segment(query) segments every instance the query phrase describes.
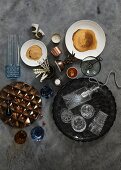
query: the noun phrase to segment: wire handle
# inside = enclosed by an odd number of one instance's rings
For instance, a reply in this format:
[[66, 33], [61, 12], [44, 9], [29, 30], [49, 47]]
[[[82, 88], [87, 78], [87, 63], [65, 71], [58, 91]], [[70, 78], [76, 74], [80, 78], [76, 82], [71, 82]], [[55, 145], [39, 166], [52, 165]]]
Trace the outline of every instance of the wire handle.
[[102, 86], [102, 85], [96, 78], [92, 78], [96, 81], [91, 80], [91, 77], [89, 77], [89, 82], [97, 83], [99, 85], [97, 86]]
[[98, 55], [97, 60], [101, 62], [102, 60], [103, 62], [103, 58], [99, 56]]
[[108, 84], [109, 79], [112, 73], [114, 76], [114, 80], [116, 87], [120, 89], [121, 87], [121, 85], [118, 84], [116, 76], [116, 72], [112, 70], [111, 70], [108, 75], [106, 79], [105, 83], [101, 84], [96, 78], [92, 78], [96, 81], [92, 81], [90, 77], [89, 80], [91, 82], [92, 82], [96, 83], [97, 81], [98, 86], [104, 86]]
[[117, 87], [118, 88], [120, 89], [121, 87], [121, 85], [118, 84], [116, 76], [116, 72], [112, 70], [111, 70], [108, 75], [106, 80], [104, 84], [105, 86], [107, 84], [111, 74], [115, 75], [114, 76], [114, 80], [115, 84]]

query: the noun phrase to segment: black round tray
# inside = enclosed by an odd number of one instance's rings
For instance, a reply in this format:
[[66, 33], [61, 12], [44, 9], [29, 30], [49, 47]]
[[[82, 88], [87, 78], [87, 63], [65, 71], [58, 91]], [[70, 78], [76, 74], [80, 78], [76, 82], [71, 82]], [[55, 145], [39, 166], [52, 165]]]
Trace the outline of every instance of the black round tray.
[[[85, 87], [90, 88], [98, 83], [94, 82], [94, 79], [91, 79], [92, 82], [90, 82], [88, 78], [80, 78], [78, 79], [72, 80], [65, 84], [58, 92], [54, 99], [53, 106], [53, 117], [57, 126], [60, 130], [62, 132], [67, 136], [70, 138], [84, 142], [95, 140], [107, 133], [113, 124], [114, 121], [116, 116], [116, 106], [115, 99], [112, 94], [112, 93], [108, 88], [107, 86], [101, 86], [101, 89], [96, 92], [92, 94], [92, 99], [86, 103], [90, 104], [95, 108], [96, 112], [96, 113], [100, 110], [107, 114], [108, 116], [106, 120], [102, 130], [98, 136], [89, 131], [89, 129], [87, 128], [82, 132], [75, 132], [72, 128], [70, 123], [63, 123], [63, 121], [61, 119], [61, 111], [64, 107], [65, 109], [65, 103], [62, 97], [63, 96], [72, 92], [80, 88]], [[74, 110], [74, 113], [78, 115], [79, 111], [77, 106]], [[86, 120], [88, 125], [90, 120], [91, 122], [92, 121], [91, 119], [89, 120]]]

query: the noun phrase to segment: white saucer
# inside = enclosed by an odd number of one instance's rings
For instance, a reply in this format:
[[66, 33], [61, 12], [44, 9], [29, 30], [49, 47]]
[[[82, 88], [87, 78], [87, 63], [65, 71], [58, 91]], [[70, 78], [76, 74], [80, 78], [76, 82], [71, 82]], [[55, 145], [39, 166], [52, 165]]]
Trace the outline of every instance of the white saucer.
[[[27, 41], [22, 45], [20, 53], [21, 54], [21, 58], [24, 63], [29, 66], [34, 66], [32, 67], [37, 66], [38, 66], [44, 62], [44, 61], [47, 57], [47, 49], [44, 43], [38, 40], [32, 39]], [[36, 45], [40, 47], [41, 49], [42, 47], [42, 55], [40, 59], [35, 61], [35, 60], [28, 59], [26, 55], [26, 53], [29, 47], [34, 46], [32, 45]]]
[[[70, 53], [72, 53], [72, 50], [74, 54], [75, 52], [75, 57], [82, 60], [86, 57], [91, 56], [96, 57], [100, 55], [104, 49], [106, 41], [106, 37], [104, 32], [102, 28], [95, 22], [90, 20], [82, 20], [78, 21], [71, 25], [69, 29], [67, 31], [65, 38], [65, 43], [67, 48]], [[73, 44], [73, 39], [72, 41], [73, 34], [79, 29], [89, 29], [93, 31], [94, 31], [94, 32], [96, 36], [97, 42], [97, 48], [94, 50], [89, 50], [84, 52], [80, 52], [76, 50]]]

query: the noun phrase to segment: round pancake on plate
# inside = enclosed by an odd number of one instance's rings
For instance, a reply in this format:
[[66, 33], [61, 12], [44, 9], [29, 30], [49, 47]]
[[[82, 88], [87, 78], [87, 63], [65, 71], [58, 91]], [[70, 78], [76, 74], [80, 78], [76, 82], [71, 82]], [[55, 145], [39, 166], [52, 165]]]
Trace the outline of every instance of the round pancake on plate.
[[[67, 48], [70, 54], [71, 53], [72, 55], [72, 52], [75, 53], [75, 57], [78, 59], [82, 60], [87, 57], [89, 56], [98, 57], [103, 51], [106, 44], [106, 38], [105, 33], [101, 26], [97, 23], [93, 21], [89, 20], [81, 20], [72, 24], [68, 29], [66, 33], [65, 39], [65, 43]], [[75, 37], [77, 36], [77, 39], [81, 36], [79, 35], [78, 37], [77, 35], [80, 34], [79, 32], [80, 32], [79, 30], [91, 30], [89, 32], [91, 31], [91, 35], [93, 36], [93, 45], [89, 45], [92, 44], [86, 40], [86, 42], [85, 44], [85, 39], [87, 39], [87, 37], [85, 38], [84, 39], [84, 43], [78, 46], [76, 45], [80, 43], [76, 42], [76, 44], [74, 39], [76, 39]], [[96, 45], [94, 50], [93, 47], [94, 49], [94, 43], [95, 45], [97, 41], [97, 46]], [[87, 31], [86, 32], [86, 34], [84, 34], [84, 38], [85, 37], [87, 33]], [[79, 38], [79, 42], [80, 42], [80, 38]], [[95, 40], [96, 40], [95, 43], [94, 40]]]
[[33, 67], [38, 66], [44, 62], [47, 58], [47, 48], [43, 42], [39, 40], [32, 39], [27, 41], [22, 45], [20, 53], [22, 61], [26, 64], [26, 65], [31, 66]]
[[42, 54], [42, 50], [38, 45], [34, 45], [30, 47], [29, 47], [26, 53], [27, 58], [34, 60], [39, 60], [41, 58]]
[[95, 34], [92, 30], [86, 29], [79, 29], [73, 34], [72, 41], [73, 39], [73, 44], [76, 50], [78, 50], [80, 52], [88, 51], [89, 50], [93, 50], [97, 48], [97, 40]]

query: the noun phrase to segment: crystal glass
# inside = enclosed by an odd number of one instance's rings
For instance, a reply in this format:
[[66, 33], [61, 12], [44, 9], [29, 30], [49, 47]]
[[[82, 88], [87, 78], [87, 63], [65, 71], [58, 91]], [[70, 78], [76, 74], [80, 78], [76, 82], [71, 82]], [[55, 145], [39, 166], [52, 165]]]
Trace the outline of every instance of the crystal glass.
[[89, 130], [94, 134], [98, 136], [101, 132], [102, 130], [108, 115], [105, 113], [101, 111], [99, 111], [93, 120], [89, 125]]
[[100, 58], [90, 57], [86, 57], [85, 59], [84, 57], [84, 61], [83, 59], [81, 65], [81, 70], [84, 75], [90, 77], [96, 76], [100, 71], [101, 69], [101, 65], [100, 61], [103, 59]]
[[82, 96], [82, 94], [88, 90], [86, 89], [88, 88], [84, 87], [82, 88], [81, 88], [70, 93], [66, 95], [62, 96], [64, 101], [66, 105], [69, 110], [74, 108], [82, 104], [83, 103], [87, 102], [87, 101], [91, 100], [91, 96], [89, 92], [87, 95], [87, 92], [85, 96]]
[[9, 79], [15, 79], [19, 77], [20, 77], [20, 59], [19, 44], [19, 37], [16, 35], [9, 35], [8, 38], [8, 53], [6, 57], [5, 73], [6, 77]]
[[65, 123], [70, 123], [73, 117], [73, 114], [70, 110], [64, 109], [61, 111], [61, 120]]
[[71, 125], [74, 131], [79, 132], [83, 132], [86, 128], [86, 123], [85, 119], [81, 116], [77, 115], [79, 116], [74, 116], [71, 121]]
[[88, 104], [84, 104], [81, 108], [81, 114], [84, 118], [89, 119], [93, 117], [95, 112], [95, 110], [93, 106]]
[[43, 139], [44, 135], [44, 129], [42, 127], [38, 126], [34, 128], [31, 130], [31, 138], [35, 141], [41, 141]]
[[53, 90], [47, 85], [45, 85], [40, 91], [42, 97], [45, 97], [47, 99], [53, 96]]

